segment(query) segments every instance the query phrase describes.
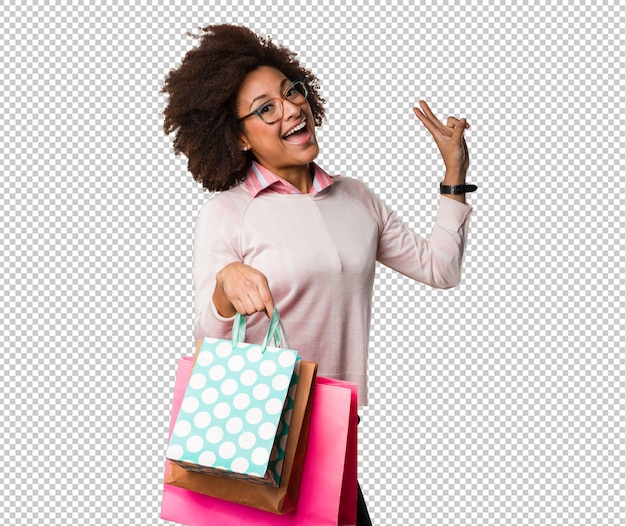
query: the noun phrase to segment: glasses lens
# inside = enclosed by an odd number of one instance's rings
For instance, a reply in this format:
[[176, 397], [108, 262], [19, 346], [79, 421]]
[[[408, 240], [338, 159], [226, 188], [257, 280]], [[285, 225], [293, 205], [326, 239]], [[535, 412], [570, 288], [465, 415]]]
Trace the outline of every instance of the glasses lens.
[[[258, 107], [253, 113], [257, 114], [265, 123], [272, 124], [281, 118], [283, 109], [282, 100], [278, 99], [270, 99]], [[302, 104], [308, 96], [308, 91], [305, 84], [301, 79], [292, 83], [285, 92], [283, 98], [295, 104]]]
[[255, 111], [261, 118], [261, 119], [267, 123], [272, 123], [277, 120], [281, 117], [281, 105], [279, 101], [274, 100], [270, 100], [258, 107]]
[[308, 91], [304, 82], [299, 80], [292, 83], [288, 89], [285, 94], [285, 98], [291, 102], [299, 103], [304, 101], [308, 95]]

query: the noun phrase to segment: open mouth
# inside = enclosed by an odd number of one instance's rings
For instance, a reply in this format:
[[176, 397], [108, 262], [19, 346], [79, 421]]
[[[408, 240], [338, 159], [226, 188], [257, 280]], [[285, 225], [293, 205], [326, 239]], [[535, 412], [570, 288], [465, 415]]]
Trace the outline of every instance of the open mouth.
[[288, 142], [296, 144], [301, 144], [308, 141], [310, 138], [310, 134], [306, 122], [305, 118], [301, 123], [297, 125], [284, 135], [283, 134], [282, 139]]

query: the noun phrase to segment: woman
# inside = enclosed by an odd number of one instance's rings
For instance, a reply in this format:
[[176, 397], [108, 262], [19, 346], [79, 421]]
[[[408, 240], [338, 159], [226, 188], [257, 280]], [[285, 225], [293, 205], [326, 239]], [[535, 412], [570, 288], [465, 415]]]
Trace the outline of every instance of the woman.
[[[189, 170], [206, 190], [221, 192], [205, 202], [195, 226], [193, 277], [195, 293], [194, 338], [207, 336], [228, 338], [236, 311], [247, 315], [247, 341], [262, 341], [267, 327], [267, 317], [277, 305], [291, 346], [304, 358], [319, 363], [319, 375], [356, 382], [359, 389], [359, 405], [367, 404], [367, 356], [375, 265], [376, 260], [414, 279], [434, 287], [447, 288], [458, 284], [471, 209], [465, 202], [464, 192], [476, 189], [464, 185], [469, 159], [463, 133], [469, 126], [464, 119], [448, 118], [445, 126], [438, 121], [424, 101], [413, 112], [433, 135], [446, 166], [442, 192], [439, 211], [429, 240], [412, 232], [359, 180], [330, 176], [314, 162], [319, 152], [315, 130], [325, 116], [316, 76], [301, 66], [294, 53], [240, 26], [218, 25], [205, 27], [198, 46], [187, 53], [181, 65], [168, 74], [162, 90], [170, 96], [164, 112], [166, 133], [175, 133], [174, 150], [187, 156]], [[359, 524], [370, 524], [361, 496], [359, 507]]]

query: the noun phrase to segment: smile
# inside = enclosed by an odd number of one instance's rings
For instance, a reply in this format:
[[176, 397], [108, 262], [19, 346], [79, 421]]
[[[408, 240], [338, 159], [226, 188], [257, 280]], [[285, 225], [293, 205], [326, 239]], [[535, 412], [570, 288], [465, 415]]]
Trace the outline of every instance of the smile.
[[283, 134], [283, 138], [286, 138], [294, 133], [295, 133], [301, 130], [306, 127], [306, 119], [304, 119], [301, 123], [297, 125], [284, 135]]

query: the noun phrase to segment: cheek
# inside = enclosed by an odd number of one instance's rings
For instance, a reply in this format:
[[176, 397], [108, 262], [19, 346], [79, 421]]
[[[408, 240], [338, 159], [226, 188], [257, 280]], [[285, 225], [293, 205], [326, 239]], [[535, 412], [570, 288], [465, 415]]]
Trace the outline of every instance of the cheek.
[[305, 111], [306, 111], [312, 116], [313, 116], [313, 112], [310, 102], [309, 104], [308, 100], [305, 106]]
[[244, 135], [252, 147], [267, 144], [272, 141], [274, 141], [278, 134], [273, 128], [273, 126], [268, 126], [259, 119], [257, 117], [258, 123], [247, 126]]

